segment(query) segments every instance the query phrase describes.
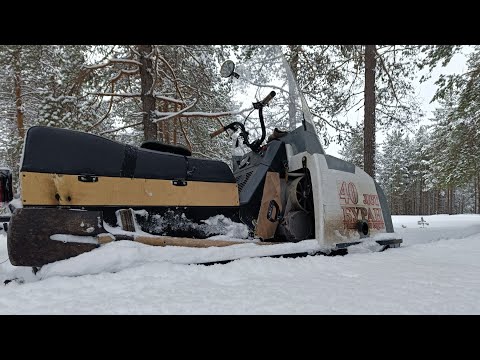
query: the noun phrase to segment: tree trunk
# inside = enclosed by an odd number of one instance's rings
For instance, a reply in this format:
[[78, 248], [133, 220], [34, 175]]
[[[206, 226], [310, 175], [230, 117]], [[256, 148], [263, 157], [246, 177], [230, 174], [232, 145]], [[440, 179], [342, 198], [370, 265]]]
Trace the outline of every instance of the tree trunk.
[[[157, 124], [157, 139], [162, 142], [164, 142], [164, 122], [162, 121], [158, 123]], [[163, 108], [165, 105], [159, 105], [159, 110], [164, 110], [164, 108]], [[165, 101], [164, 103], [166, 103]], [[164, 106], [162, 107], [160, 106]]]
[[152, 120], [152, 114], [155, 109], [156, 104], [156, 100], [153, 94], [153, 66], [151, 58], [149, 57], [152, 52], [152, 45], [138, 45], [137, 49], [140, 54], [140, 58], [139, 60], [142, 65], [140, 67], [141, 89], [141, 96], [143, 115], [144, 139], [147, 140], [157, 140], [157, 126]]
[[432, 205], [430, 214], [433, 215], [433, 214], [437, 214], [437, 210], [438, 210], [436, 202], [436, 191], [434, 188], [432, 191]]
[[476, 190], [477, 200], [476, 204], [477, 204], [476, 208], [477, 214], [480, 214], [480, 174], [478, 174], [476, 180]]
[[432, 203], [431, 198], [431, 191], [427, 191], [425, 194], [426, 206], [426, 215], [431, 215], [431, 207]]
[[450, 216], [452, 213], [452, 201], [451, 185], [448, 185], [447, 192], [447, 212]]
[[294, 101], [297, 94], [295, 94], [296, 90], [296, 85], [295, 81], [298, 73], [298, 68], [299, 54], [301, 47], [300, 45], [288, 45], [291, 53], [289, 64], [291, 69], [292, 69], [292, 73], [295, 79], [288, 79], [289, 90], [290, 94], [292, 94], [289, 98], [289, 122], [290, 130], [294, 130], [297, 126], [296, 120], [297, 116], [297, 112], [296, 105]]
[[365, 45], [365, 77], [364, 98], [365, 96], [364, 105], [364, 169], [366, 173], [373, 177], [375, 176], [375, 108], [376, 104], [375, 93], [375, 72], [376, 66], [375, 49], [375, 45]]
[[418, 213], [417, 206], [416, 191], [416, 187], [414, 186], [412, 186], [411, 196], [412, 200], [411, 207], [411, 214], [413, 215], [417, 215]]
[[424, 214], [424, 203], [423, 194], [422, 190], [423, 186], [422, 178], [420, 178], [419, 185], [419, 207], [418, 214]]
[[456, 187], [452, 186], [451, 195], [451, 214], [456, 214], [457, 212], [455, 204], [455, 188]]
[[430, 211], [429, 196], [429, 192], [427, 191], [425, 192], [423, 192], [423, 201], [424, 205], [422, 213], [425, 214], [430, 215]]
[[474, 213], [477, 214], [477, 176], [474, 180]]
[[444, 209], [443, 213], [449, 214], [449, 201], [450, 197], [449, 186], [447, 186], [446, 193], [444, 199]]
[[[177, 145], [177, 118], [174, 118], [173, 121], [173, 144], [176, 145]], [[175, 112], [176, 112], [180, 111], [179, 104], [175, 104], [174, 106], [175, 108]]]
[[393, 199], [393, 182], [390, 182], [390, 186], [389, 197], [390, 210], [392, 214], [395, 214], [395, 211]]
[[[163, 140], [166, 144], [170, 144], [170, 138], [169, 125], [170, 119], [160, 122], [162, 123]], [[167, 112], [171, 109], [169, 109], [169, 104], [166, 102], [164, 102], [163, 108], [163, 112]]]
[[21, 74], [21, 47], [19, 47], [13, 52], [14, 64], [14, 76], [15, 94], [16, 116], [17, 125], [18, 133], [21, 138], [24, 138], [25, 133], [24, 124], [24, 119], [22, 97]]

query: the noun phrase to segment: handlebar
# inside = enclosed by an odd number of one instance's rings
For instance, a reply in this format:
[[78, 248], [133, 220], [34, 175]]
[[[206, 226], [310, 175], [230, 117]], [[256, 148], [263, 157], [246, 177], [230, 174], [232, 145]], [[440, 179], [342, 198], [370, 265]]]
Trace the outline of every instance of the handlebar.
[[276, 94], [276, 92], [275, 91], [271, 91], [269, 95], [268, 95], [261, 101], [259, 102], [264, 106], [266, 106], [273, 98]]
[[264, 140], [266, 135], [264, 119], [263, 118], [263, 107], [267, 105], [273, 98], [276, 94], [276, 91], [271, 91], [264, 99], [258, 102], [253, 103], [253, 107], [259, 111], [259, 118], [261, 126], [262, 132], [261, 138], [256, 140], [251, 143], [248, 140], [248, 133], [245, 129], [244, 125], [239, 122], [233, 122], [211, 133], [210, 136], [212, 138], [224, 132], [229, 129], [233, 129], [235, 132], [239, 127], [242, 131], [241, 135], [244, 139], [244, 143], [249, 147], [255, 152], [258, 152], [260, 147]]
[[260, 110], [270, 102], [276, 94], [276, 92], [275, 91], [271, 91], [264, 99], [258, 102], [254, 103], [253, 104], [254, 109], [256, 109]]

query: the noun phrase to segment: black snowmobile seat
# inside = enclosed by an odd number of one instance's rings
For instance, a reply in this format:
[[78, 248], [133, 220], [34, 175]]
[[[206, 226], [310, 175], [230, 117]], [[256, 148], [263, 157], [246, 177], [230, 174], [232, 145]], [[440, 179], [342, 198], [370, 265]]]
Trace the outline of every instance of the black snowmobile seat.
[[166, 144], [160, 141], [150, 140], [151, 141], [146, 141], [142, 143], [140, 147], [143, 148], [150, 150], [162, 152], [166, 152], [185, 156], [191, 156], [192, 154], [190, 150], [183, 146], [179, 145], [174, 145]]
[[[173, 180], [174, 179], [184, 179], [188, 181], [235, 183], [235, 178], [227, 164], [221, 161], [189, 157], [192, 153], [186, 148], [161, 143], [148, 145], [138, 148], [96, 135], [78, 131], [52, 127], [33, 126], [28, 129], [25, 142], [23, 161], [21, 167], [21, 172], [33, 172], [77, 175], [88, 174], [99, 176]], [[155, 143], [153, 140], [145, 143]]]

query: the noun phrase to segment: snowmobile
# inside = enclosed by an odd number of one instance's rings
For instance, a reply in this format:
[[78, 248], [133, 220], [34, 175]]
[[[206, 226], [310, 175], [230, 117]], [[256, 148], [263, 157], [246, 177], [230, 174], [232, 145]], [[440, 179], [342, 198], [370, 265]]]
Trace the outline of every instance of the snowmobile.
[[228, 246], [239, 242], [207, 239], [216, 233], [204, 223], [207, 219], [220, 215], [247, 226], [251, 237], [259, 244], [297, 243], [307, 239], [316, 239], [323, 250], [338, 251], [367, 240], [374, 240], [385, 248], [399, 246], [402, 240], [395, 236], [386, 197], [378, 184], [359, 167], [325, 153], [317, 135], [310, 111], [279, 46], [258, 47], [238, 68], [230, 59], [224, 62], [219, 71], [234, 94], [230, 100], [234, 107], [230, 113], [234, 120], [211, 134], [212, 138], [226, 132], [234, 141], [231, 169], [224, 161], [194, 157], [186, 147], [148, 140], [139, 147], [123, 144], [94, 134], [59, 128], [35, 126], [28, 129], [25, 139], [20, 171], [21, 207], [14, 209], [8, 228], [7, 243], [10, 261], [13, 265], [37, 267], [84, 253], [110, 241], [128, 239], [152, 245], [201, 246]]

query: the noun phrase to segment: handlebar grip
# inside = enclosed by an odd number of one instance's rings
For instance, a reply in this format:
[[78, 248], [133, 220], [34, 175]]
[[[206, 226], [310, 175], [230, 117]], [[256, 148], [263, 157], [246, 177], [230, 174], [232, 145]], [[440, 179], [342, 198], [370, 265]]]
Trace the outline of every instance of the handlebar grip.
[[214, 132], [211, 133], [210, 136], [212, 138], [216, 136], [217, 136], [225, 131], [225, 127], [223, 127], [219, 129]]
[[266, 106], [273, 98], [276, 94], [276, 92], [275, 91], [271, 91], [269, 95], [268, 95], [261, 101], [259, 102], [264, 106]]

